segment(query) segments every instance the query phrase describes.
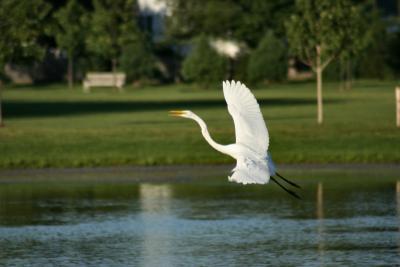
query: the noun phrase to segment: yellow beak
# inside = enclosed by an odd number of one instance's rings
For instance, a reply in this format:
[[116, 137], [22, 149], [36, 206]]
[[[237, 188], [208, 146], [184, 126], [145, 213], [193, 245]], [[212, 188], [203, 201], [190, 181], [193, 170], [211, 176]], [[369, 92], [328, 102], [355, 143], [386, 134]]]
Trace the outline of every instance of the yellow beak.
[[169, 114], [170, 116], [179, 117], [183, 115], [184, 115], [184, 111], [169, 111]]

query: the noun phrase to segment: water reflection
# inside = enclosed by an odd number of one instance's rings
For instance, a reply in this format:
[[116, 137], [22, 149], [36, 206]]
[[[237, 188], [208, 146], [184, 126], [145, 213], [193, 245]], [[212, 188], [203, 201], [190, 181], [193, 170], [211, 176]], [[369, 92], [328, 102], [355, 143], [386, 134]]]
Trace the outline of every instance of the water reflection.
[[140, 190], [140, 197], [141, 213], [139, 219], [144, 224], [143, 235], [142, 264], [144, 266], [173, 266], [168, 257], [171, 253], [169, 249], [173, 247], [172, 239], [171, 226], [169, 222], [163, 219], [171, 216], [171, 197], [172, 195], [170, 185], [166, 184], [157, 185], [153, 184], [142, 184], [139, 186]]
[[[396, 198], [397, 208], [397, 212], [399, 228], [399, 232], [400, 234], [400, 181], [397, 181], [396, 184]], [[398, 244], [398, 252], [400, 255], [400, 236], [399, 234]]]
[[316, 211], [317, 219], [317, 224], [318, 230], [317, 228], [318, 237], [318, 241], [317, 239], [318, 245], [318, 252], [320, 264], [322, 267], [324, 264], [324, 216], [323, 195], [323, 183], [319, 182], [318, 182], [317, 186], [316, 195], [316, 199], [317, 213]]
[[295, 179], [302, 180], [304, 201], [298, 201], [289, 197], [275, 185], [261, 186], [241, 186], [216, 177], [210, 180], [158, 184], [150, 183], [121, 182], [53, 183], [0, 184], [0, 266], [42, 266], [49, 264], [56, 266], [100, 266], [219, 266], [233, 265], [240, 266], [255, 265], [302, 266], [340, 265], [349, 266], [398, 265], [400, 249], [400, 183], [395, 176], [379, 177], [353, 174], [337, 181], [347, 174], [323, 175], [315, 179], [291, 176]]

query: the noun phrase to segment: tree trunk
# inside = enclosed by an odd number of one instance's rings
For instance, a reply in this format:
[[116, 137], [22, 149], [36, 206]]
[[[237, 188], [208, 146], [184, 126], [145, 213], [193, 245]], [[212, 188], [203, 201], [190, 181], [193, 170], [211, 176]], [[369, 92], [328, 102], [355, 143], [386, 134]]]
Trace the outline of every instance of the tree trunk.
[[345, 66], [345, 60], [342, 58], [340, 58], [339, 65], [339, 91], [340, 91], [344, 90], [345, 86], [344, 83], [345, 85], [346, 78], [346, 74], [344, 64]]
[[2, 90], [3, 84], [1, 80], [0, 81], [0, 127], [3, 127], [4, 126], [2, 114]]
[[118, 59], [114, 58], [112, 60], [112, 66], [113, 80], [113, 84], [115, 89], [120, 90], [117, 87], [116, 80], [117, 82], [116, 76], [117, 72], [116, 68], [117, 70], [117, 60]]
[[317, 77], [317, 120], [318, 124], [322, 124], [323, 120], [323, 110], [322, 91], [322, 74], [323, 68], [321, 62], [321, 50], [320, 45], [316, 47], [317, 54], [316, 63], [316, 67], [315, 69]]
[[69, 54], [68, 59], [68, 71], [67, 75], [68, 85], [69, 89], [72, 89], [74, 85], [74, 77], [73, 62], [73, 58], [71, 54]]
[[346, 90], [350, 90], [352, 87], [352, 66], [351, 61], [352, 60], [348, 59], [346, 61], [346, 79], [345, 88]]
[[316, 71], [317, 77], [317, 112], [318, 112], [317, 116], [317, 120], [318, 124], [322, 124], [323, 120], [323, 110], [322, 91], [322, 69], [321, 67], [317, 67]]

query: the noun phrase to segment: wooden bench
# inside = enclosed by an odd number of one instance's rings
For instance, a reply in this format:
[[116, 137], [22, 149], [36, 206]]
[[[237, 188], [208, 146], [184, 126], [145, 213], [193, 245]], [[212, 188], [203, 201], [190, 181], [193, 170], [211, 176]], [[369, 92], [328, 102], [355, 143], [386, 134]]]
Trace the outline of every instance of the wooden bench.
[[400, 129], [400, 86], [398, 86], [398, 88], [397, 86], [395, 90], [396, 98], [396, 111], [397, 109], [396, 116], [396, 123], [397, 127], [399, 127]]
[[124, 86], [126, 77], [125, 73], [120, 73], [100, 72], [94, 72], [90, 73], [87, 73], [85, 78], [83, 82], [83, 90], [85, 93], [89, 93], [91, 87], [114, 87], [118, 88], [119, 91], [121, 91], [123, 86]]

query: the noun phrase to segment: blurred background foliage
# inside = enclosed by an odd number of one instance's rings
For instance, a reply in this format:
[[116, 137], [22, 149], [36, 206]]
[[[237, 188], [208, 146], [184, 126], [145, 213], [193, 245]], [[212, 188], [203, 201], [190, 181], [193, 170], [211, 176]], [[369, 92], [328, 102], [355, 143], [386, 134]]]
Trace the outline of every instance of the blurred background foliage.
[[[287, 79], [289, 59], [297, 60], [296, 55], [289, 53], [290, 45], [285, 24], [296, 11], [296, 0], [267, 1], [261, 0], [160, 0], [156, 1], [134, 0], [64, 0], [60, 1], [50, 0], [1, 0], [0, 5], [0, 71], [3, 82], [11, 79], [5, 73], [8, 67], [29, 74], [33, 82], [58, 82], [67, 81], [72, 88], [74, 82], [80, 82], [88, 71], [125, 71], [130, 83], [159, 83], [192, 82], [208, 86], [222, 79], [239, 79], [252, 84], [283, 81]], [[400, 77], [400, 1], [355, 1], [347, 0], [349, 5], [358, 6], [365, 24], [365, 45], [356, 53], [339, 57], [327, 67], [323, 77], [329, 80], [344, 80], [360, 78], [392, 79]], [[309, 70], [296, 61], [294, 65], [300, 72]], [[211, 43], [216, 40], [225, 41], [220, 49]], [[233, 54], [228, 51], [234, 48], [239, 50]]]
[[195, 82], [203, 86], [208, 87], [213, 84], [219, 82], [224, 75], [226, 71], [227, 65], [226, 59], [219, 55], [210, 45], [208, 40], [206, 36], [200, 36], [194, 43], [193, 49], [191, 51], [185, 58], [182, 64], [182, 74], [185, 80]]
[[249, 82], [256, 82], [264, 80], [279, 81], [285, 80], [287, 75], [288, 61], [288, 53], [287, 48], [283, 40], [276, 37], [272, 31], [268, 31], [256, 48], [250, 55], [247, 72]]

